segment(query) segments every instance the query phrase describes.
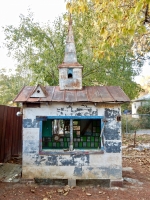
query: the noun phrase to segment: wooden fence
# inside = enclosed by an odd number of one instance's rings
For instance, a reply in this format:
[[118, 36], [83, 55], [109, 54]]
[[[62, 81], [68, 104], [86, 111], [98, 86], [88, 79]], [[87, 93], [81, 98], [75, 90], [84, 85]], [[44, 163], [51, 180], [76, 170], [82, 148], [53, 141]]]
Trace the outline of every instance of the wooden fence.
[[16, 107], [12, 107], [1, 105], [0, 106], [0, 162], [7, 162], [13, 156], [17, 156], [21, 155], [22, 151], [22, 117], [18, 117], [16, 114], [19, 110], [20, 112], [20, 108]]

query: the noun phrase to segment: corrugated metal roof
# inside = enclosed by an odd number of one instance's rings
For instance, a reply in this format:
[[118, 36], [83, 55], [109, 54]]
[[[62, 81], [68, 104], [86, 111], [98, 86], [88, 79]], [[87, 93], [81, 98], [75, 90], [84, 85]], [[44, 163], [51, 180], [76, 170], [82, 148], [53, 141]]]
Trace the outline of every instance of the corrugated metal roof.
[[146, 95], [140, 97], [134, 100], [132, 100], [132, 102], [145, 101], [146, 101], [150, 100], [150, 94], [146, 94]]
[[60, 91], [59, 86], [48, 86], [42, 87], [42, 90], [45, 91], [46, 97], [38, 98], [40, 97], [31, 97], [36, 87], [32, 86], [25, 86], [20, 92], [14, 100], [14, 102], [98, 102], [117, 102], [129, 102], [130, 100], [127, 96], [119, 86], [84, 86], [82, 90], [61, 90]]

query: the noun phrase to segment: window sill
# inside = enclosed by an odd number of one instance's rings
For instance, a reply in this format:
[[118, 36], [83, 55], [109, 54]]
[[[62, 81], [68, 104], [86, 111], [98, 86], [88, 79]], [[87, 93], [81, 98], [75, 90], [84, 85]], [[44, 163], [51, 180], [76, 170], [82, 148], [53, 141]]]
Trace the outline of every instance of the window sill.
[[64, 149], [65, 150], [61, 149], [63, 150], [49, 149], [44, 149], [38, 153], [41, 155], [83, 155], [87, 154], [85, 155], [90, 154], [104, 154], [104, 150], [90, 149], [86, 149], [82, 150], [78, 149], [73, 149], [75, 150], [71, 151]]

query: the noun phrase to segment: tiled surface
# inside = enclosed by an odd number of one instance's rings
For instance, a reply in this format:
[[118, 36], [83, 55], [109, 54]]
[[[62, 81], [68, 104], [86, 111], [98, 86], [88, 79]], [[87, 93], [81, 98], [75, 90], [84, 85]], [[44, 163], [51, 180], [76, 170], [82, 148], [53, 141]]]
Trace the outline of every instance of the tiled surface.
[[0, 182], [19, 182], [20, 180], [22, 168], [23, 167], [19, 164], [5, 163], [1, 163], [3, 164], [0, 164]]

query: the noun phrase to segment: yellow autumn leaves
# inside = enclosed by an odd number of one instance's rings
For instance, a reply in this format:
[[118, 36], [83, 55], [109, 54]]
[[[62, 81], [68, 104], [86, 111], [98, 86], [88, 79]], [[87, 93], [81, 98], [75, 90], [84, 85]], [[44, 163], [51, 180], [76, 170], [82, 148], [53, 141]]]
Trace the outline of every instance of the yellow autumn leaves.
[[[139, 37], [149, 32], [149, 23], [146, 28], [144, 23], [145, 17], [145, 12], [148, 5], [150, 10], [150, 0], [108, 0], [110, 1], [102, 0], [72, 0], [71, 2], [67, 1], [66, 7], [69, 12], [76, 15], [80, 15], [79, 19], [80, 21], [81, 16], [88, 13], [90, 16], [90, 20], [92, 19], [93, 28], [93, 33], [97, 33], [94, 36], [94, 43], [100, 42], [99, 48], [96, 54], [103, 55], [103, 52], [107, 52], [107, 48], [114, 47], [115, 45], [119, 45], [125, 41], [128, 43], [134, 42], [134, 38]], [[150, 12], [148, 9], [148, 15]], [[89, 19], [87, 16], [87, 22]], [[94, 46], [96, 44], [90, 44]]]

